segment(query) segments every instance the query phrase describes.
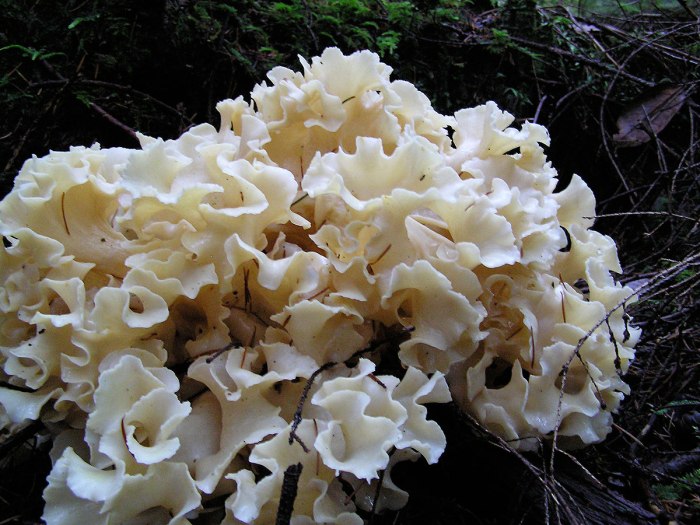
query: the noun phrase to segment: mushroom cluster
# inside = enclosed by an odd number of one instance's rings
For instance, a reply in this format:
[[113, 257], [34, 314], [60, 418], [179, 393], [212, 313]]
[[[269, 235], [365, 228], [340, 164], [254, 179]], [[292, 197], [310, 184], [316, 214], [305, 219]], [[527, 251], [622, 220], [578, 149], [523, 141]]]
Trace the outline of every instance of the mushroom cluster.
[[[557, 430], [560, 446], [581, 446], [603, 440], [627, 388], [621, 377], [631, 361], [638, 336], [619, 304], [633, 291], [616, 283], [610, 272], [621, 272], [614, 241], [591, 229], [595, 203], [591, 189], [576, 175], [565, 190], [555, 193], [557, 174], [542, 150], [550, 139], [544, 127], [526, 122], [516, 130], [513, 117], [491, 102], [446, 116], [434, 111], [427, 97], [408, 82], [390, 79], [391, 68], [367, 51], [346, 55], [331, 47], [297, 72], [277, 66], [250, 96], [218, 103], [221, 127], [200, 124], [173, 141], [140, 136], [141, 149], [82, 147], [27, 160], [0, 207], [0, 379], [0, 426], [7, 432], [38, 418], [56, 433], [44, 518], [47, 524], [170, 523], [269, 524], [282, 512], [291, 514], [291, 523], [361, 525], [366, 513], [402, 507], [408, 496], [390, 479], [393, 465], [409, 460], [437, 461], [445, 448], [445, 434], [427, 415], [426, 404], [454, 402], [518, 449], [532, 449]], [[214, 519], [208, 503], [225, 500], [225, 515]]]

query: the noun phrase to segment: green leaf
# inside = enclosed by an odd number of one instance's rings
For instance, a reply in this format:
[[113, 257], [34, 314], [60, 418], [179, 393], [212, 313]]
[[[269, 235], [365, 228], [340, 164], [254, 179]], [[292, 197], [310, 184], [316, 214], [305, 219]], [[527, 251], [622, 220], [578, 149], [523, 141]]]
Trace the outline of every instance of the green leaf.
[[675, 482], [667, 484], [656, 484], [652, 486], [653, 491], [661, 500], [672, 501], [677, 501], [683, 499], [686, 494], [690, 494], [698, 484], [700, 486], [700, 467], [694, 471], [687, 474], [681, 477]]
[[352, 16], [363, 16], [367, 15], [372, 12], [367, 6], [365, 1], [359, 0], [339, 0], [335, 3], [339, 11], [343, 12]]
[[231, 45], [228, 50], [231, 55], [242, 65], [250, 72], [255, 72], [255, 69], [251, 61], [237, 49]]
[[233, 15], [238, 15], [239, 13], [236, 7], [226, 4], [217, 4], [218, 9], [219, 9]]
[[85, 105], [89, 107], [92, 103], [92, 101], [88, 93], [80, 91], [79, 91], [75, 93], [75, 95], [76, 99]]
[[68, 29], [71, 30], [79, 25], [84, 22], [90, 22], [98, 20], [101, 16], [98, 14], [94, 14], [88, 16], [75, 18], [68, 26]]
[[700, 406], [700, 402], [696, 401], [686, 400], [680, 400], [676, 401], [673, 401], [667, 404], [663, 407], [653, 412], [658, 415], [662, 415], [667, 413], [677, 407], [688, 406]]
[[386, 2], [385, 6], [387, 10], [387, 16], [390, 23], [403, 24], [409, 22], [413, 15], [415, 9], [413, 3], [409, 1], [400, 1], [396, 2]]
[[289, 4], [281, 2], [275, 2], [270, 6], [274, 16], [280, 16], [290, 17], [296, 18], [303, 17], [302, 9], [300, 5], [296, 4]]
[[373, 39], [370, 33], [366, 30], [362, 28], [357, 28], [352, 28], [352, 33], [354, 37], [358, 39], [363, 41], [364, 45], [369, 48], [372, 47]]
[[395, 53], [397, 46], [400, 41], [400, 35], [397, 31], [391, 30], [387, 30], [382, 35], [377, 38], [377, 44], [379, 53], [381, 56], [392, 55]]
[[36, 61], [38, 59], [45, 60], [54, 56], [63, 55], [65, 56], [65, 53], [59, 52], [46, 52], [43, 50], [38, 50], [34, 48], [28, 47], [18, 44], [13, 44], [0, 48], [0, 52], [8, 50], [15, 49], [20, 50], [25, 56], [29, 57], [32, 61]]
[[317, 23], [322, 24], [327, 24], [339, 28], [345, 25], [343, 21], [339, 18], [335, 16], [331, 15], [320, 15], [317, 19]]
[[18, 44], [13, 44], [0, 48], [0, 52], [8, 50], [16, 49], [22, 51], [22, 53], [31, 58], [31, 60], [36, 60], [41, 53], [41, 51], [28, 47]]
[[509, 44], [511, 41], [510, 36], [507, 30], [495, 28], [492, 28], [492, 35], [495, 41], [502, 44]]
[[326, 38], [335, 45], [337, 45], [336, 35], [328, 32], [326, 31], [321, 31], [320, 33], [319, 31], [319, 36], [322, 36]]

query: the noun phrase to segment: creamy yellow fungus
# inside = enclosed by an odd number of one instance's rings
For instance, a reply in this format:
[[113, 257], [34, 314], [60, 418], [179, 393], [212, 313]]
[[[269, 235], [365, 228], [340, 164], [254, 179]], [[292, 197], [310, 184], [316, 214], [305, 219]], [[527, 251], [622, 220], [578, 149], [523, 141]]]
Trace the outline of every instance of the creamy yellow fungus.
[[[445, 117], [411, 83], [390, 79], [391, 69], [367, 50], [346, 56], [332, 47], [296, 72], [278, 66], [253, 90], [250, 103], [242, 98], [220, 102], [221, 128], [202, 123], [172, 141], [141, 136], [141, 149], [74, 148], [27, 161], [0, 207], [0, 230], [6, 245], [0, 252], [0, 375], [14, 389], [0, 388], [0, 424], [10, 431], [27, 420], [45, 419], [57, 432], [44, 514], [47, 525], [82, 523], [189, 523], [212, 497], [225, 497], [225, 525], [274, 523], [287, 467], [301, 465], [292, 523], [362, 524], [361, 512], [401, 508], [408, 497], [389, 476], [395, 463], [420, 457], [436, 463], [447, 445], [440, 426], [427, 418], [425, 404], [451, 401], [519, 449], [534, 449], [557, 430], [561, 446], [580, 446], [604, 440], [627, 387], [620, 377], [628, 368], [639, 335], [618, 307], [602, 325], [586, 335], [632, 291], [616, 283], [610, 272], [621, 272], [614, 242], [591, 229], [595, 203], [591, 190], [576, 175], [567, 189], [555, 194], [556, 173], [542, 150], [550, 141], [545, 127], [529, 123], [514, 129], [514, 118], [491, 102]], [[388, 351], [403, 370], [381, 368]]]

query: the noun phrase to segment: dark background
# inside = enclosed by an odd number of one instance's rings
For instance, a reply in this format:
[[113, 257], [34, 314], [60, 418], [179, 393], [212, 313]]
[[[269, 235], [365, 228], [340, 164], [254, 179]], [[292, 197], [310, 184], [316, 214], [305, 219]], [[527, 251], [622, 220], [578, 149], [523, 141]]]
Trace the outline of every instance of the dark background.
[[[248, 93], [275, 64], [300, 69], [297, 54], [309, 59], [331, 45], [348, 52], [371, 48], [395, 69], [393, 77], [414, 82], [443, 114], [492, 100], [518, 117], [548, 126], [553, 140], [548, 152], [564, 186], [573, 173], [579, 173], [597, 194], [600, 214], [621, 214], [598, 219], [596, 227], [617, 239], [627, 281], [652, 278], [678, 261], [698, 254], [698, 132], [700, 121], [694, 96], [700, 74], [700, 41], [696, 2], [646, 2], [612, 2], [601, 12], [543, 6], [531, 0], [478, 1], [434, 0], [392, 1], [353, 0], [223, 1], [154, 0], [139, 2], [110, 0], [0, 1], [0, 194], [7, 193], [24, 159], [74, 145], [137, 146], [134, 131], [172, 139], [197, 122], [217, 122], [216, 101]], [[550, 449], [523, 456], [512, 451], [450, 406], [431, 407], [431, 414], [448, 434], [448, 449], [438, 465], [401, 464], [392, 477], [412, 494], [408, 507], [397, 513], [367, 518], [374, 524], [645, 523], [695, 523], [700, 519], [699, 380], [697, 265], [689, 264], [655, 289], [631, 312], [645, 333], [627, 380], [633, 389], [608, 441], [570, 456], [556, 454], [556, 468], [549, 470]], [[41, 494], [50, 465], [45, 428], [35, 423], [16, 436], [0, 436], [0, 523], [37, 523], [41, 512]], [[617, 118], [624, 114], [643, 115], [636, 130], [618, 129]], [[613, 136], [621, 131], [632, 139], [623, 144]], [[674, 92], [674, 103], [659, 97]]]

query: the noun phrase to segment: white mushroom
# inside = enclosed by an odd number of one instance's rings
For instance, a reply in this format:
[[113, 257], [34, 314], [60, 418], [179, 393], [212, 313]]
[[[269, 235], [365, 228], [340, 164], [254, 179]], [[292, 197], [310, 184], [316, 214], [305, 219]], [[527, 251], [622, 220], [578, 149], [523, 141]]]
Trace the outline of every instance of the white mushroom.
[[[140, 149], [74, 148], [27, 160], [0, 209], [0, 368], [9, 388], [0, 388], [0, 425], [10, 429], [42, 417], [61, 430], [45, 495], [47, 524], [118, 523], [184, 524], [198, 512], [202, 499], [226, 496], [224, 525], [273, 524], [280, 506], [293, 513], [293, 524], [361, 525], [361, 511], [401, 508], [408, 497], [391, 478], [391, 469], [401, 461], [437, 462], [447, 445], [441, 427], [427, 418], [426, 404], [451, 400], [517, 448], [532, 449], [557, 430], [561, 446], [579, 446], [604, 440], [627, 389], [621, 376], [632, 361], [638, 336], [619, 304], [633, 291], [616, 283], [612, 274], [621, 270], [613, 240], [592, 230], [595, 198], [582, 179], [574, 175], [567, 189], [555, 194], [557, 172], [544, 155], [549, 133], [536, 123], [513, 128], [514, 117], [491, 102], [447, 116], [434, 111], [427, 97], [409, 82], [390, 79], [391, 69], [368, 50], [347, 55], [331, 47], [296, 71], [277, 67], [250, 97], [219, 102], [220, 128], [202, 123], [172, 141], [140, 136]], [[290, 508], [285, 483], [295, 466], [296, 500]]]

